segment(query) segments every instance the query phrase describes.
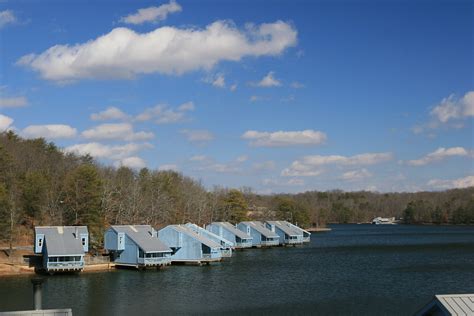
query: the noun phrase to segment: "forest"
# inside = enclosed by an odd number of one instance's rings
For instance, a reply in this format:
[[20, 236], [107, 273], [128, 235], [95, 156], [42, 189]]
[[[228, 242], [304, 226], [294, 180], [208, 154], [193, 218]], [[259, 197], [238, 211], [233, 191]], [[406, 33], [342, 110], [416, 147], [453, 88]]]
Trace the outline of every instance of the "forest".
[[54, 144], [43, 139], [24, 139], [13, 132], [0, 133], [0, 245], [31, 244], [34, 225], [88, 225], [93, 247], [101, 247], [103, 230], [111, 224], [149, 224], [159, 228], [168, 224], [192, 222], [201, 225], [215, 221], [227, 221], [235, 223], [248, 219], [284, 219], [305, 227], [324, 226], [329, 223], [365, 223], [377, 216], [401, 218], [406, 224], [474, 224], [474, 187], [436, 192], [394, 193], [328, 191], [324, 192], [312, 191], [296, 194], [258, 195], [249, 187], [237, 188], [215, 187], [209, 190], [199, 181], [173, 171], [160, 171], [147, 169], [135, 170], [125, 167], [116, 168], [99, 163], [90, 156], [80, 156], [65, 152]]

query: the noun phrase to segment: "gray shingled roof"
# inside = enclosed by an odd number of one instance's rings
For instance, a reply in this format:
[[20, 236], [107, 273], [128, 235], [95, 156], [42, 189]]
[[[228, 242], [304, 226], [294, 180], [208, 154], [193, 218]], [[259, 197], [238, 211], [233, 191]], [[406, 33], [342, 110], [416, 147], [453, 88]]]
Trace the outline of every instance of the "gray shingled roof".
[[156, 237], [151, 236], [152, 228], [150, 225], [115, 225], [110, 227], [117, 232], [121, 232], [124, 233], [141, 248], [144, 252], [148, 253], [153, 252], [171, 252], [171, 249], [168, 247]]
[[183, 225], [168, 225], [178, 231], [187, 235], [197, 240], [203, 244], [211, 248], [221, 248], [221, 245], [201, 235], [198, 235], [196, 232], [189, 228]]
[[247, 221], [245, 222], [241, 222], [243, 223], [258, 231], [259, 233], [267, 238], [279, 238], [279, 236], [275, 233], [265, 227], [264, 226], [261, 222], [257, 221]]
[[44, 243], [47, 250], [48, 256], [56, 256], [79, 255], [84, 255], [84, 249], [80, 238], [75, 236], [76, 228], [79, 235], [80, 234], [88, 234], [87, 226], [39, 226], [35, 228], [35, 234], [44, 234]]
[[244, 232], [238, 229], [234, 226], [228, 222], [213, 222], [212, 224], [216, 225], [221, 226], [235, 235], [242, 239], [252, 239], [252, 237], [248, 235]]
[[274, 225], [280, 229], [286, 234], [290, 236], [296, 236], [300, 235], [301, 236], [303, 235], [302, 231], [299, 231], [288, 225], [284, 222], [280, 221], [265, 221], [269, 224]]

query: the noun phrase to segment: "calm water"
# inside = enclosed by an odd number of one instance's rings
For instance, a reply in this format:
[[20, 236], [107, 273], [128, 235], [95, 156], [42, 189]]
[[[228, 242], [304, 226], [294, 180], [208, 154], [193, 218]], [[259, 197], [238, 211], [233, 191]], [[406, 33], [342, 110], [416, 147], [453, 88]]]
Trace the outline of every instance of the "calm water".
[[[173, 266], [160, 271], [147, 271], [143, 272], [124, 270], [105, 273], [90, 273], [77, 276], [58, 276], [48, 277], [43, 290], [43, 304], [45, 308], [72, 308], [75, 315], [194, 314], [248, 313], [255, 314], [386, 315], [410, 315], [425, 303], [436, 293], [474, 293], [474, 227], [382, 226], [358, 225], [333, 225], [333, 232], [313, 234], [311, 244], [294, 248], [255, 249], [237, 252], [233, 258], [211, 266]], [[0, 279], [0, 311], [32, 308], [32, 288], [28, 277]]]

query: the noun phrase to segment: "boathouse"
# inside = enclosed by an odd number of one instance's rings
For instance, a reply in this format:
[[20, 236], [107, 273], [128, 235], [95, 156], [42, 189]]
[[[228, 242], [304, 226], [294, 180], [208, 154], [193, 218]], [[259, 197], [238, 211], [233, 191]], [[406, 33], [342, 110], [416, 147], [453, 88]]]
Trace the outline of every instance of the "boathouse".
[[192, 223], [188, 223], [184, 225], [189, 228], [195, 232], [199, 235], [201, 235], [219, 244], [220, 244], [222, 257], [231, 257], [232, 255], [232, 251], [234, 247], [234, 243], [203, 228], [195, 224]]
[[246, 233], [238, 229], [233, 225], [228, 222], [214, 222], [206, 226], [206, 230], [207, 230], [225, 239], [233, 242], [236, 248], [247, 248], [252, 247], [252, 240], [253, 238]]
[[41, 269], [49, 273], [75, 271], [82, 271], [84, 267], [84, 255], [88, 252], [89, 236], [87, 226], [35, 226], [34, 253], [42, 255], [42, 264]]
[[279, 236], [275, 233], [266, 228], [262, 222], [256, 221], [245, 221], [238, 224], [237, 228], [252, 237], [252, 246], [256, 247], [269, 246], [274, 246], [279, 245]]
[[172, 257], [172, 262], [180, 263], [206, 263], [214, 261], [220, 261], [222, 258], [221, 249], [221, 245], [203, 236], [198, 234], [191, 229], [183, 225], [170, 225], [158, 231], [158, 236], [167, 246], [171, 248], [173, 252]]
[[265, 224], [266, 227], [273, 232], [275, 232], [279, 237], [279, 243], [282, 245], [287, 245], [291, 244], [294, 245], [303, 243], [303, 232], [290, 226], [286, 222], [280, 221], [266, 221]]
[[296, 230], [301, 232], [303, 235], [303, 242], [310, 242], [311, 233], [287, 221], [279, 221], [283, 223], [284, 223], [290, 227]]
[[104, 235], [105, 250], [110, 254], [112, 260], [116, 265], [127, 266], [132, 266], [138, 268], [155, 267], [166, 265], [171, 263], [171, 256], [172, 250], [157, 238], [157, 231], [149, 225], [114, 225], [107, 230]]
[[431, 301], [415, 314], [415, 316], [435, 316], [468, 315], [474, 315], [474, 294], [454, 294], [452, 295], [435, 295]]

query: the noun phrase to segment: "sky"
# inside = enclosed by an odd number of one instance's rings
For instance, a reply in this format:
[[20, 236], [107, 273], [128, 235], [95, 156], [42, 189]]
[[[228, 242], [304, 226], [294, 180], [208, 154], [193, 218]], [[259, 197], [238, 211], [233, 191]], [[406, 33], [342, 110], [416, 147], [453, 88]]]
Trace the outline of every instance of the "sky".
[[200, 181], [209, 189], [216, 185], [232, 187], [250, 187], [262, 194], [340, 189], [349, 191], [412, 192], [474, 186], [474, 5], [472, 1], [210, 1], [42, 1], [2, 0], [0, 4], [0, 131], [12, 130], [26, 138], [42, 137], [57, 144], [66, 152], [87, 153], [106, 165], [179, 171]]

